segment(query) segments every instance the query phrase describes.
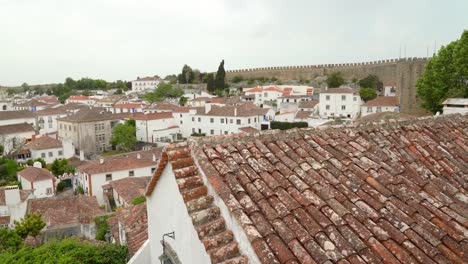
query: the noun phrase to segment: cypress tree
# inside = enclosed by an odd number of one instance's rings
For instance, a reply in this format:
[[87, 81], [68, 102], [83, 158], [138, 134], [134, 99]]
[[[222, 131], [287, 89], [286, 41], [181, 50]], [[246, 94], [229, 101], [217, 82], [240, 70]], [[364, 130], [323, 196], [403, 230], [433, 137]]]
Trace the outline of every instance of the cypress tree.
[[215, 91], [214, 74], [212, 73], [208, 73], [210, 74], [207, 74], [206, 82], [207, 84], [207, 88], [208, 92], [212, 93], [216, 92]]
[[225, 73], [224, 64], [224, 60], [222, 60], [218, 68], [217, 75], [216, 73], [215, 85], [215, 89], [218, 90], [224, 90], [225, 86]]

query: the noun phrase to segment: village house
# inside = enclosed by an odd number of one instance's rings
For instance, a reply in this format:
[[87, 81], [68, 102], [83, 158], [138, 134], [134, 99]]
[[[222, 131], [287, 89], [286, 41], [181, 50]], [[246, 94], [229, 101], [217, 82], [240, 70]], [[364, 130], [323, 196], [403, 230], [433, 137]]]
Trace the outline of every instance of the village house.
[[379, 96], [369, 101], [368, 101], [361, 106], [361, 116], [365, 116], [370, 114], [382, 112], [399, 112], [399, 102], [398, 97], [394, 96]]
[[38, 137], [33, 137], [33, 139], [24, 145], [23, 149], [17, 153], [17, 161], [26, 161], [31, 159], [34, 160], [40, 158], [44, 159], [47, 164], [51, 164], [55, 159], [68, 159], [74, 156], [74, 148], [71, 142], [62, 142], [56, 138], [56, 135], [45, 135]]
[[459, 113], [463, 114], [468, 113], [468, 98], [448, 98], [442, 103], [443, 105], [443, 114], [450, 114]]
[[[132, 114], [129, 118], [135, 119], [136, 127], [136, 136], [137, 140], [150, 143], [163, 142], [173, 142], [179, 138], [180, 132], [179, 125], [176, 123], [172, 113], [171, 112], [149, 113], [140, 113]], [[183, 126], [183, 123], [179, 124]]]
[[280, 113], [287, 112], [294, 112], [298, 110], [300, 102], [301, 103], [307, 102], [309, 101], [313, 101], [313, 100], [312, 96], [306, 95], [287, 95], [289, 96], [284, 96], [278, 97], [276, 102], [278, 111], [282, 112]]
[[51, 106], [50, 104], [40, 101], [36, 99], [33, 99], [17, 104], [14, 105], [14, 110], [21, 111], [30, 111], [34, 112], [45, 109], [46, 108]]
[[0, 112], [5, 111], [10, 111], [14, 110], [13, 108], [13, 104], [9, 101], [8, 100], [0, 99]]
[[23, 218], [26, 212], [26, 202], [30, 195], [31, 191], [24, 190], [20, 190], [18, 186], [8, 186], [0, 187], [0, 228], [14, 228], [14, 220], [18, 221]]
[[104, 185], [102, 187], [104, 191], [104, 195], [106, 202], [110, 205], [109, 209], [110, 208], [128, 207], [132, 205], [132, 201], [136, 198], [144, 195], [145, 190], [146, 186], [150, 179], [150, 175], [146, 177], [129, 177], [111, 181]]
[[72, 95], [65, 100], [65, 104], [74, 103], [76, 103], [88, 105], [93, 106], [96, 102], [98, 100], [89, 96], [77, 95]]
[[138, 113], [144, 112], [144, 111], [146, 107], [144, 104], [140, 103], [128, 103], [124, 104], [115, 104], [112, 106], [107, 108], [108, 111], [114, 113], [135, 113], [140, 112]]
[[134, 152], [94, 160], [86, 161], [76, 168], [75, 178], [73, 181], [73, 189], [76, 190], [80, 186], [83, 190], [85, 195], [96, 196], [97, 200], [100, 205], [106, 205], [103, 189], [103, 185], [110, 183], [108, 182], [130, 177], [139, 177], [152, 176], [161, 153], [161, 148], [153, 148], [149, 150]]
[[18, 124], [27, 123], [33, 125], [35, 125], [36, 122], [34, 113], [30, 111], [1, 111], [0, 114], [0, 126]]
[[298, 107], [298, 111], [307, 111], [315, 113], [318, 113], [319, 109], [318, 110], [319, 101], [317, 100], [311, 100], [307, 101], [304, 101], [299, 103]]
[[146, 77], [142, 78], [138, 77], [136, 80], [132, 81], [132, 91], [135, 92], [140, 92], [149, 90], [153, 90], [157, 88], [160, 82], [162, 81], [161, 78], [157, 77]]
[[34, 128], [31, 124], [27, 123], [19, 123], [17, 124], [13, 124], [0, 126], [0, 144], [3, 148], [3, 152], [2, 155], [11, 154], [21, 149], [25, 143], [27, 143], [36, 133]]
[[73, 236], [87, 238], [85, 239], [95, 240], [97, 230], [94, 218], [106, 214], [100, 208], [95, 197], [79, 195], [78, 196], [58, 197], [50, 198], [32, 199], [28, 200], [27, 209], [28, 214], [36, 213], [41, 214], [41, 218], [47, 224], [41, 232], [42, 241], [46, 243], [56, 239]]
[[108, 150], [112, 147], [110, 142], [112, 134], [112, 130], [120, 121], [110, 113], [98, 110], [99, 109], [82, 109], [76, 113], [62, 118], [57, 119], [58, 123], [58, 137], [62, 140], [69, 140], [73, 143], [75, 150], [75, 155], [80, 155], [80, 150], [86, 156]]
[[330, 88], [325, 91], [320, 93], [319, 98], [319, 113], [321, 117], [326, 118], [349, 118], [353, 119], [357, 117], [360, 112], [361, 100], [360, 96], [354, 92], [351, 88]]
[[393, 84], [386, 84], [384, 87], [384, 96], [396, 96], [396, 84], [392, 83]]
[[255, 96], [253, 103], [257, 106], [261, 107], [265, 104], [271, 105], [272, 103], [277, 101], [277, 98], [282, 96], [283, 94], [283, 90], [273, 86], [267, 87], [261, 87], [260, 86], [253, 88], [244, 90], [244, 95], [247, 96]]
[[453, 115], [398, 122], [392, 122], [355, 127], [277, 131], [264, 131], [254, 136], [243, 134], [224, 137], [192, 139], [187, 142], [166, 146], [156, 170], [146, 190], [148, 222], [148, 239], [128, 263], [160, 263], [160, 259], [168, 259], [173, 263], [275, 263], [463, 263], [467, 253], [463, 249], [466, 238], [466, 214], [467, 200], [465, 159], [467, 155], [466, 134], [468, 116]]
[[56, 192], [56, 179], [49, 170], [42, 168], [39, 162], [38, 165], [27, 167], [21, 171], [17, 172], [17, 179], [21, 184], [23, 190], [31, 190], [35, 198], [50, 197], [54, 196]]

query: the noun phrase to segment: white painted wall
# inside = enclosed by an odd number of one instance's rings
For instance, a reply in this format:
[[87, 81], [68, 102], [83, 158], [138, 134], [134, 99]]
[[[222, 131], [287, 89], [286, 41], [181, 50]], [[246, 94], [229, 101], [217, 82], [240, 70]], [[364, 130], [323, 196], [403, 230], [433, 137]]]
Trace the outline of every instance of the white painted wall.
[[132, 81], [132, 91], [138, 92], [136, 91], [152, 90], [156, 89], [159, 84], [162, 81], [158, 80], [136, 80]]
[[452, 114], [459, 113], [463, 114], [468, 113], [468, 108], [467, 106], [463, 107], [458, 107], [444, 106], [443, 109], [443, 114]]
[[[360, 111], [361, 99], [359, 95], [355, 95], [350, 93], [328, 93], [324, 92], [320, 93], [319, 100], [319, 112], [320, 116], [325, 118], [330, 117], [345, 117], [356, 118]], [[342, 106], [346, 106], [343, 111]], [[342, 100], [343, 95], [346, 99]]]
[[171, 130], [169, 131], [166, 129], [172, 126], [177, 126], [175, 118], [164, 118], [166, 119], [144, 120], [136, 120], [136, 134], [137, 140], [147, 142], [155, 142], [157, 138], [161, 138], [169, 135], [175, 131]]
[[37, 123], [40, 129], [38, 134], [44, 134], [48, 133], [57, 132], [58, 130], [58, 124], [57, 119], [60, 118], [64, 117], [68, 114], [63, 113], [65, 114], [55, 115], [49, 115], [39, 116], [37, 119]]
[[376, 113], [381, 112], [398, 112], [398, 107], [396, 106], [383, 106], [379, 107], [375, 106], [369, 107], [365, 106], [361, 106], [361, 117]]
[[162, 246], [160, 242], [164, 234], [175, 231], [175, 240], [169, 238], [165, 239], [176, 253], [181, 263], [212, 263], [205, 249], [198, 236], [181, 195], [174, 175], [170, 163], [168, 163], [163, 172], [151, 196], [147, 197], [148, 227], [148, 236], [150, 245], [151, 263], [156, 264], [160, 263], [158, 258], [162, 253]]
[[[31, 182], [20, 176], [19, 177], [19, 181], [21, 182], [23, 191], [24, 190], [33, 190], [33, 194], [35, 198], [39, 198], [50, 197], [54, 196], [55, 190], [52, 179], [50, 179], [38, 181], [33, 182], [33, 188], [31, 188]], [[52, 188], [52, 192], [51, 194], [47, 194], [47, 190], [48, 188]]]
[[[52, 149], [35, 150], [31, 150], [31, 159], [35, 159], [40, 158], [44, 159], [47, 164], [53, 163], [52, 162], [56, 159], [63, 159], [64, 157], [63, 152], [63, 148], [50, 148]], [[62, 152], [62, 153], [60, 156], [60, 152]]]
[[136, 264], [151, 263], [151, 253], [150, 251], [151, 249], [149, 240], [146, 240], [142, 246], [140, 248], [132, 257], [127, 263], [128, 264]]
[[20, 118], [12, 119], [0, 120], [0, 126], [7, 125], [17, 124], [28, 123], [33, 125], [34, 126], [36, 121], [34, 117], [30, 117], [32, 118]]

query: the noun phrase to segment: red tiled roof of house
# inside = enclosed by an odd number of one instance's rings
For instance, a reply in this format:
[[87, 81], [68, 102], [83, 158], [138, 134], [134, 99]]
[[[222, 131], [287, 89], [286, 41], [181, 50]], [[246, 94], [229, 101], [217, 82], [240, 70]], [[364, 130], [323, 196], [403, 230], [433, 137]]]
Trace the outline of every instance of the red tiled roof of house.
[[0, 226], [3, 225], [8, 225], [10, 221], [10, 216], [0, 216]]
[[158, 77], [143, 77], [141, 78], [136, 78], [138, 79], [133, 81], [158, 81], [162, 79]]
[[264, 88], [263, 91], [273, 91], [281, 93], [284, 91], [276, 87], [271, 86], [271, 87]]
[[171, 111], [177, 108], [178, 108], [178, 106], [173, 104], [167, 103], [159, 103], [155, 106], [150, 107], [151, 109], [160, 110]]
[[45, 180], [55, 180], [55, 178], [49, 170], [42, 168], [38, 168], [30, 166], [16, 173], [30, 182], [40, 181]]
[[48, 104], [44, 102], [39, 101], [35, 99], [32, 99], [25, 102], [18, 104], [14, 105], [17, 107], [31, 107], [44, 106], [48, 106]]
[[276, 87], [271, 86], [266, 88], [260, 87], [261, 86], [253, 88], [252, 88], [248, 90], [244, 91], [247, 93], [248, 92], [258, 92], [269, 91], [273, 91], [281, 93], [283, 93], [283, 90], [280, 89]]
[[174, 174], [181, 194], [187, 208], [188, 213], [192, 219], [193, 225], [210, 258], [212, 263], [220, 263], [220, 262], [241, 264], [248, 263], [247, 257], [240, 255], [238, 243], [234, 237], [233, 232], [226, 228], [225, 220], [222, 216], [219, 208], [214, 202], [213, 196], [209, 195], [207, 186], [205, 185], [196, 165], [190, 153], [190, 150], [186, 142], [167, 146], [162, 156], [158, 167], [148, 186], [146, 196], [151, 195], [162, 173], [168, 162], [170, 162]]
[[0, 120], [23, 119], [35, 118], [34, 117], [34, 113], [30, 111], [22, 110], [20, 111], [1, 111], [0, 114]]
[[313, 108], [320, 102], [317, 100], [309, 100], [311, 101], [300, 102], [298, 108]]
[[144, 195], [145, 190], [148, 183], [151, 177], [129, 177], [117, 180], [111, 181], [108, 183], [113, 190], [124, 200], [126, 204], [130, 205], [133, 200], [138, 197]]
[[240, 131], [248, 133], [254, 133], [259, 131], [259, 130], [250, 126], [246, 127], [243, 127], [239, 128]]
[[191, 110], [195, 110], [198, 108], [192, 107], [182, 106], [184, 107], [178, 107], [173, 110], [174, 113], [187, 113]]
[[77, 195], [79, 196], [58, 197], [50, 198], [32, 199], [28, 200], [27, 213], [40, 213], [44, 222], [45, 222], [47, 227], [57, 227], [75, 224], [90, 224], [94, 218], [106, 214], [99, 207], [99, 205], [95, 196], [91, 196]]
[[117, 216], [113, 216], [106, 219], [106, 221], [107, 223], [112, 236], [114, 238], [115, 242], [115, 244], [120, 245], [119, 220]]
[[245, 93], [250, 92], [250, 93], [257, 92], [262, 92], [263, 90], [263, 88], [261, 87], [255, 87], [247, 90], [245, 90]]
[[33, 126], [31, 124], [27, 123], [19, 123], [21, 124], [16, 124], [6, 125], [0, 126], [0, 135], [11, 134], [21, 133], [26, 132], [33, 132], [35, 131]]
[[328, 94], [345, 93], [354, 93], [354, 90], [350, 88], [328, 88], [330, 89], [321, 92], [321, 93]]
[[26, 148], [35, 150], [39, 150], [55, 148], [61, 148], [63, 143], [59, 140], [46, 135], [42, 136], [37, 138], [29, 142], [25, 145]]
[[[162, 148], [154, 148], [150, 150], [134, 152], [118, 155], [103, 158], [104, 161], [101, 165], [100, 160], [95, 160], [87, 161], [77, 167], [77, 170], [91, 175], [94, 174], [98, 174], [108, 172], [118, 171], [156, 166], [157, 161], [160, 157]], [[156, 161], [153, 161], [153, 155], [155, 155]], [[138, 154], [140, 154], [140, 158], [138, 158]]]
[[130, 257], [134, 255], [144, 243], [148, 238], [148, 230], [147, 211], [146, 202], [133, 206], [126, 207], [121, 209], [117, 210], [117, 216], [125, 231], [126, 241]]
[[295, 118], [298, 119], [305, 119], [309, 118], [312, 114], [314, 112], [308, 111], [298, 111], [296, 114]]
[[329, 128], [318, 131], [314, 129], [297, 129], [282, 131], [267, 131], [254, 136], [240, 134], [226, 137], [191, 139], [191, 149], [184, 150], [186, 154], [177, 154], [168, 147], [168, 152], [179, 157], [195, 157], [199, 165], [192, 170], [202, 170], [214, 190], [224, 202], [233, 216], [242, 227], [261, 263], [383, 263], [464, 263], [466, 259], [466, 250], [468, 214], [467, 184], [468, 140], [468, 116], [453, 115], [400, 122], [392, 122], [354, 127]]
[[398, 106], [399, 104], [399, 102], [398, 97], [392, 96], [379, 96], [374, 99], [367, 101], [363, 106], [369, 107], [378, 106]]

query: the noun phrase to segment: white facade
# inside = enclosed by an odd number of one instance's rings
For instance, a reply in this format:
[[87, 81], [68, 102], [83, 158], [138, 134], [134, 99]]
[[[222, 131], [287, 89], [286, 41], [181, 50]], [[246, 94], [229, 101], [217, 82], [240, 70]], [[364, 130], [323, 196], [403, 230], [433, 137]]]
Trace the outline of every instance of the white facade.
[[[360, 111], [361, 101], [360, 96], [352, 93], [347, 93], [321, 92], [319, 98], [319, 112], [320, 116], [324, 118], [335, 117], [352, 118], [356, 118]], [[339, 87], [335, 89], [340, 89]]]
[[8, 101], [0, 101], [0, 111], [12, 111], [14, 110], [13, 107], [12, 103]]
[[14, 228], [14, 221], [18, 221], [25, 216], [27, 208], [27, 204], [28, 196], [25, 201], [21, 201], [20, 191], [18, 186], [6, 186], [0, 188], [4, 188], [5, 196], [5, 205], [0, 205], [0, 216], [10, 216], [10, 221], [7, 227]]
[[443, 114], [453, 114], [458, 113], [463, 114], [468, 113], [468, 99], [466, 98], [449, 98], [443, 102], [444, 107], [443, 108]]
[[159, 141], [167, 141], [165, 140], [173, 141], [173, 137], [179, 133], [180, 133], [179, 128], [176, 124], [175, 119], [171, 117], [171, 118], [154, 119], [146, 120], [136, 120], [136, 134], [137, 140], [145, 142], [149, 142], [153, 143]]
[[37, 122], [39, 129], [39, 134], [44, 134], [56, 132], [58, 131], [58, 124], [57, 119], [60, 118], [64, 117], [68, 114], [64, 113], [62, 114], [42, 115], [37, 117]]
[[33, 194], [35, 198], [53, 197], [55, 193], [55, 188], [54, 183], [52, 179], [41, 180], [37, 180], [33, 182], [31, 182], [26, 179], [20, 175], [18, 175], [18, 181], [20, 181], [23, 190], [33, 190]]
[[398, 106], [361, 106], [361, 117], [376, 113], [383, 112], [400, 112], [397, 110], [399, 110]]
[[136, 92], [148, 90], [155, 90], [161, 81], [161, 79], [160, 78], [152, 77], [146, 77], [144, 78], [140, 78], [136, 80], [132, 81], [132, 91]]
[[76, 103], [88, 105], [93, 105], [96, 103], [96, 99], [86, 96], [71, 96], [64, 102], [67, 104], [72, 103]]
[[384, 89], [384, 96], [396, 96], [396, 86], [394, 85], [390, 85], [392, 86], [385, 86]]
[[211, 260], [198, 236], [181, 195], [170, 164], [168, 163], [161, 175], [155, 188], [151, 195], [147, 197], [148, 227], [148, 236], [150, 248], [151, 260], [151, 264], [160, 264], [158, 257], [162, 255], [163, 249], [160, 241], [164, 234], [174, 231], [176, 239], [164, 239], [175, 252], [181, 263], [211, 263]]
[[283, 93], [280, 89], [273, 87], [264, 88], [260, 87], [255, 87], [257, 88], [252, 88], [248, 90], [245, 90], [245, 96], [255, 96], [253, 103], [258, 106], [262, 106], [265, 102], [276, 102], [277, 98], [282, 96], [284, 94]]
[[[97, 200], [100, 205], [105, 205], [105, 201], [102, 186], [113, 180], [117, 180], [129, 177], [136, 177], [149, 176], [153, 174], [156, 165], [140, 168], [136, 168], [125, 170], [104, 172], [90, 175], [84, 172], [78, 171], [77, 173], [76, 182], [73, 182], [74, 186], [74, 190], [78, 186], [82, 187], [86, 195], [91, 195], [96, 196]], [[132, 171], [134, 176], [130, 176]]]
[[26, 123], [30, 124], [34, 126], [36, 122], [35, 118], [32, 116], [30, 117], [20, 118], [8, 119], [4, 119], [0, 120], [0, 126], [7, 125], [19, 124]]

